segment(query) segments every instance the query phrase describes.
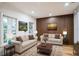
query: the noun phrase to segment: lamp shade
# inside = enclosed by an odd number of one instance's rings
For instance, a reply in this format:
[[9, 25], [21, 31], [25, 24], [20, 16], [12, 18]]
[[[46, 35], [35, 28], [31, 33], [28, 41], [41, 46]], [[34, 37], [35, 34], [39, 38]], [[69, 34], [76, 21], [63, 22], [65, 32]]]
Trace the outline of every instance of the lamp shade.
[[63, 35], [67, 35], [67, 31], [63, 31]]

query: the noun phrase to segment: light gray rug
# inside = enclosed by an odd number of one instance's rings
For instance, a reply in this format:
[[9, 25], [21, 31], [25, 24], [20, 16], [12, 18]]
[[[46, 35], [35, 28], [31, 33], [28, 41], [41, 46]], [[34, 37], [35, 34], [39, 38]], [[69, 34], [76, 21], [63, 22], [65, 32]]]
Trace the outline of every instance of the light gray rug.
[[[37, 53], [37, 45], [35, 45], [35, 46], [26, 51], [20, 55], [16, 54], [13, 56], [48, 56], [42, 53]], [[63, 56], [63, 46], [53, 45], [52, 48], [52, 52], [50, 56]]]

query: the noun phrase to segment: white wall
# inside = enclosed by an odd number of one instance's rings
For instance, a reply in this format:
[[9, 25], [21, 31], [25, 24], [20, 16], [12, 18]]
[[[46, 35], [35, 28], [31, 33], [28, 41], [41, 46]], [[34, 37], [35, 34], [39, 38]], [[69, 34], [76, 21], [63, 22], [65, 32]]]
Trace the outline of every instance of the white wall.
[[77, 43], [79, 40], [79, 6], [74, 12], [74, 43]]
[[[33, 30], [34, 32], [36, 29], [36, 19], [21, 12], [15, 8], [12, 7], [6, 4], [5, 4], [1, 6], [0, 11], [1, 12], [5, 15], [12, 17], [17, 18], [17, 23], [19, 21], [23, 21], [29, 23], [29, 22], [33, 22], [34, 25], [32, 26], [34, 27]], [[28, 35], [30, 33], [28, 32], [29, 31], [29, 28], [28, 29], [28, 31], [25, 32], [21, 31], [18, 31], [18, 23], [17, 26], [17, 35], [24, 35], [24, 34]]]

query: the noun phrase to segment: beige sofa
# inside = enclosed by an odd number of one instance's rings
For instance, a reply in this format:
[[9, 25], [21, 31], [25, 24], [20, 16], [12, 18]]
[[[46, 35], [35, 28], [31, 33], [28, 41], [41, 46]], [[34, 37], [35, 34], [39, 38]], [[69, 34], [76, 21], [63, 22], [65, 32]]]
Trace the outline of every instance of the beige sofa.
[[[63, 37], [60, 33], [60, 38], [55, 38], [55, 35], [57, 34], [48, 34], [48, 39], [47, 43], [49, 43], [61, 45], [63, 44]], [[44, 34], [40, 36], [41, 42], [45, 43], [44, 42], [43, 37], [44, 39]]]
[[24, 42], [16, 41], [17, 43], [15, 45], [15, 52], [19, 53], [20, 54], [26, 50], [30, 48], [36, 44], [37, 42], [37, 38], [36, 36], [33, 40], [29, 40], [29, 36], [21, 36], [21, 37], [23, 41]]

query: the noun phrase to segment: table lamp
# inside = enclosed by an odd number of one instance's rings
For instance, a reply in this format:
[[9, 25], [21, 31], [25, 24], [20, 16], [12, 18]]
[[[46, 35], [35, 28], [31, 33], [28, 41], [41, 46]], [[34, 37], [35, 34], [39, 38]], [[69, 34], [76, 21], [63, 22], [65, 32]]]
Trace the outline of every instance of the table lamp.
[[63, 35], [67, 35], [67, 31], [63, 31]]
[[65, 40], [63, 40], [65, 44], [67, 41], [67, 31], [63, 31], [63, 38]]

